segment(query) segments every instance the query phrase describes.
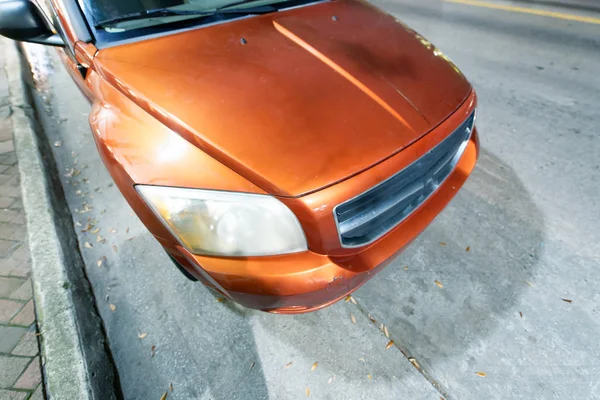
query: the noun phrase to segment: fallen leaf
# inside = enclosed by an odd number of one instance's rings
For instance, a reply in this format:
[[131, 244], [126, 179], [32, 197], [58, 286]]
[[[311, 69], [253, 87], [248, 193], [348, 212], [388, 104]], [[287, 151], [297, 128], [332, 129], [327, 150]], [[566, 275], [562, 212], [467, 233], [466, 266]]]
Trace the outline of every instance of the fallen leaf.
[[96, 242], [103, 243], [105, 242], [105, 240], [102, 236], [98, 235], [96, 239]]
[[284, 369], [289, 369], [293, 363], [293, 361], [292, 361], [288, 363], [284, 366]]
[[523, 317], [523, 313], [519, 311], [519, 314], [522, 319]]
[[110, 233], [114, 233], [113, 234], [117, 232], [118, 231], [114, 228], [111, 228], [110, 231]]
[[116, 306], [114, 304], [110, 304], [109, 306], [110, 310], [114, 312], [116, 310]]
[[84, 247], [88, 248], [92, 248], [93, 247], [91, 243], [87, 242], [85, 242], [84, 245]]
[[174, 388], [173, 389], [173, 384], [171, 383], [170, 382], [169, 387], [170, 392], [173, 392]]
[[118, 250], [117, 246], [115, 245], [113, 245], [112, 248], [114, 251], [115, 252], [119, 251]]
[[378, 322], [376, 320], [376, 319], [369, 314], [368, 318], [374, 323]]
[[167, 398], [168, 392], [165, 392], [160, 399], [161, 400], [166, 400]]
[[465, 250], [467, 252], [471, 251], [470, 250], [470, 246], [467, 246]]
[[389, 338], [390, 337], [389, 332], [387, 326], [384, 325], [383, 330], [384, 333], [387, 338]]
[[482, 377], [486, 377], [486, 374], [483, 372], [476, 372], [476, 375]]
[[443, 288], [444, 287], [442, 283], [440, 281], [436, 280], [434, 281], [436, 285], [440, 288]]
[[101, 267], [103, 263], [103, 259], [101, 258], [102, 259], [98, 259], [97, 263], [97, 267]]
[[447, 244], [444, 242], [440, 242], [438, 243], [442, 246], [446, 246]]
[[100, 228], [96, 228], [92, 230], [91, 229], [90, 233], [95, 234], [99, 232], [100, 230]]
[[254, 362], [253, 361], [249, 369], [250, 370], [252, 370], [254, 367], [256, 363]]
[[528, 281], [525, 281], [526, 284], [530, 287], [534, 287], [534, 284]]
[[54, 147], [60, 147], [62, 146], [62, 142], [58, 141], [57, 141], [55, 142], [54, 143]]
[[305, 391], [306, 397], [310, 397], [310, 390], [308, 386], [307, 385]]
[[317, 369], [318, 363], [319, 362], [316, 362], [312, 365], [311, 370], [311, 371], [315, 371]]
[[348, 295], [346, 296], [344, 301], [346, 302], [350, 301], [351, 297], [351, 295]]
[[371, 380], [372, 379], [372, 375], [371, 374], [367, 374], [367, 378]]
[[404, 266], [404, 270], [408, 270], [410, 268], [408, 266]]
[[328, 384], [331, 384], [335, 379], [335, 375], [334, 375], [330, 377], [328, 381]]
[[392, 340], [390, 340], [386, 346], [386, 350], [393, 346], [394, 346], [394, 341]]
[[357, 301], [352, 297], [354, 296], [350, 296], [350, 301], [355, 305], [357, 305]]
[[219, 297], [215, 299], [215, 302], [220, 303], [226, 300], [225, 299], [224, 297]]
[[75, 224], [75, 226], [80, 227], [83, 225], [78, 221], [76, 221]]
[[573, 300], [569, 299], [562, 298], [563, 301], [568, 303], [572, 303], [572, 301]]
[[140, 333], [139, 335], [138, 333], [138, 338], [140, 339], [144, 339], [147, 335], [147, 333]]
[[84, 214], [89, 212], [93, 210], [94, 209], [87, 204], [88, 203], [84, 203], [82, 209], [77, 211], [80, 214]]
[[356, 319], [355, 317], [351, 312], [350, 316], [352, 323], [356, 324]]
[[156, 352], [156, 346], [154, 345], [152, 345], [151, 350], [151, 357], [155, 357], [154, 356]]
[[366, 363], [366, 359], [365, 361], [364, 357], [360, 357], [359, 360], [359, 361], [363, 361], [361, 362]]
[[125, 233], [128, 233], [129, 231], [129, 227], [127, 227], [125, 231]]
[[410, 357], [408, 360], [410, 361], [412, 365], [418, 369], [420, 369], [420, 366], [416, 359], [414, 357]]
[[135, 237], [136, 236], [133, 236], [128, 238], [125, 240], [129, 241], [133, 240]]

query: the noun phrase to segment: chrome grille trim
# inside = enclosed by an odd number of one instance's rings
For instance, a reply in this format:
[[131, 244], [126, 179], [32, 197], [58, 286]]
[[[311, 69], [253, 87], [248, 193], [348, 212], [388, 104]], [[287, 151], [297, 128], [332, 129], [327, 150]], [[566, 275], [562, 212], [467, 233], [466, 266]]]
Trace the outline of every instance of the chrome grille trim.
[[342, 247], [349, 248], [364, 246], [373, 242], [386, 234], [405, 219], [431, 196], [450, 174], [465, 150], [471, 135], [476, 113], [472, 113], [460, 126], [441, 142], [417, 160], [389, 178], [364, 192], [334, 207], [333, 211], [334, 217]]

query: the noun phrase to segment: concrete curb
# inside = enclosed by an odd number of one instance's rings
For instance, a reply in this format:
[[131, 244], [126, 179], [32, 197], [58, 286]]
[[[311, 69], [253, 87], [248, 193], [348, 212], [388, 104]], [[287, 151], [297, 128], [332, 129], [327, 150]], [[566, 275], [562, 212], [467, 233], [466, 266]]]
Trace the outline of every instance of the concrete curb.
[[23, 83], [20, 58], [14, 43], [3, 40], [6, 57], [12, 114], [13, 131], [21, 182], [22, 197], [29, 237], [37, 320], [41, 337], [41, 351], [46, 393], [49, 399], [119, 399], [118, 379], [103, 333], [102, 324], [96, 310], [91, 291], [84, 272], [78, 248], [74, 243], [73, 228], [64, 219], [65, 202], [57, 194], [58, 189], [52, 181], [53, 164], [49, 166], [48, 155], [43, 150], [48, 144], [38, 139], [35, 130], [34, 110], [29, 103]]

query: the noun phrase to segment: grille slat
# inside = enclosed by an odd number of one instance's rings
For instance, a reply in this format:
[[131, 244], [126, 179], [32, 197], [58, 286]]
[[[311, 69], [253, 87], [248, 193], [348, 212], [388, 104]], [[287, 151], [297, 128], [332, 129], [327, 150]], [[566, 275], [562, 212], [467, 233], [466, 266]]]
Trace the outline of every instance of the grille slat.
[[454, 132], [418, 160], [385, 181], [357, 196], [339, 205], [334, 208], [334, 216], [337, 224], [341, 242], [344, 247], [358, 247], [369, 243], [379, 238], [398, 224], [423, 203], [439, 186], [451, 172], [463, 152], [471, 133], [474, 121], [474, 114], [471, 114]]

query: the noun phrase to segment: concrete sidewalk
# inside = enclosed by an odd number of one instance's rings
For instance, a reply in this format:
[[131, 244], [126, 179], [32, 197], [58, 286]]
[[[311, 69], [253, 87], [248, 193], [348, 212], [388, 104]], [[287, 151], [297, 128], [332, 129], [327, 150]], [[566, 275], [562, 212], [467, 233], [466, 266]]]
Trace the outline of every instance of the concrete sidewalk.
[[22, 205], [18, 166], [14, 146], [11, 118], [12, 113], [5, 69], [4, 44], [0, 43], [0, 141], [0, 399], [40, 399], [44, 397], [41, 383], [40, 358], [32, 290], [30, 258], [27, 243], [27, 229]]

